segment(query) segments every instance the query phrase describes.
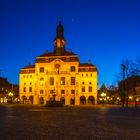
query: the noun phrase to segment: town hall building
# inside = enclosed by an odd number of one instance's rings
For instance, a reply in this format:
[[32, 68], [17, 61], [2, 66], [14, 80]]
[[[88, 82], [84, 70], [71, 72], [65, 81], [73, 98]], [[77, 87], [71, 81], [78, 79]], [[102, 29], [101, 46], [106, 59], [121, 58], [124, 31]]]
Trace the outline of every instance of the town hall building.
[[19, 77], [19, 95], [21, 103], [26, 104], [46, 104], [46, 102], [54, 99], [54, 95], [56, 101], [61, 101], [66, 105], [71, 105], [92, 104], [96, 104], [97, 102], [97, 91], [98, 87], [97, 85], [98, 81], [97, 77], [98, 77], [97, 67], [89, 62], [87, 63], [80, 63], [78, 55], [74, 53], [71, 51], [66, 51], [66, 41], [64, 37], [64, 29], [60, 21], [56, 29], [56, 36], [54, 40], [54, 48], [53, 52], [49, 52], [48, 50], [43, 54], [37, 57], [36, 58], [34, 65], [30, 65], [30, 64], [20, 70]]

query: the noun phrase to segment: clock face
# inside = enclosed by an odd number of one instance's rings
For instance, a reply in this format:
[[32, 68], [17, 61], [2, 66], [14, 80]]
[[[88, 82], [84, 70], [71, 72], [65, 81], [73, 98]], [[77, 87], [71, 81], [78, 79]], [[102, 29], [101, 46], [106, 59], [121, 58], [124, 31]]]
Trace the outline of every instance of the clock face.
[[62, 39], [57, 38], [59, 39], [55, 40], [54, 45], [55, 43], [55, 47], [56, 46], [59, 48], [63, 48], [65, 45], [65, 41]]
[[61, 44], [60, 39], [57, 39], [57, 47], [60, 48], [61, 46]]
[[65, 46], [65, 42], [66, 41], [62, 40], [62, 46]]

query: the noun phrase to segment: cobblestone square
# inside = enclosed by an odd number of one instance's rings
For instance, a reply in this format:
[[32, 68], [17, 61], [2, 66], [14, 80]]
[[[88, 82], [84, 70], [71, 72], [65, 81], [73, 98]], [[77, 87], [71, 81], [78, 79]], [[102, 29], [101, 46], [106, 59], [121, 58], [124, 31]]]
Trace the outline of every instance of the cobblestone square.
[[39, 106], [34, 106], [12, 105], [0, 105], [0, 139], [3, 140], [140, 140], [140, 107], [137, 111], [133, 108], [128, 108], [100, 106], [87, 106], [73, 107], [51, 108], [47, 108]]

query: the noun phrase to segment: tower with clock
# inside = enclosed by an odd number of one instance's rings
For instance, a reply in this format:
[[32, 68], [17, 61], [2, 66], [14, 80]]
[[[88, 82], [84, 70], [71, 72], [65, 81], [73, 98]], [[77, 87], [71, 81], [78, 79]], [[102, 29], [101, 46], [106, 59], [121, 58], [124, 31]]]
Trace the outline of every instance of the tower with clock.
[[20, 69], [19, 78], [19, 88], [20, 86], [19, 94], [21, 103], [26, 104], [46, 104], [47, 101], [53, 100], [53, 96], [55, 96], [55, 100], [58, 101], [62, 101], [64, 105], [81, 105], [91, 104], [93, 105], [97, 103], [98, 79], [98, 72], [96, 66], [90, 63], [90, 61], [86, 63], [81, 63], [77, 54], [73, 53], [71, 50], [69, 51], [66, 50], [66, 41], [64, 35], [64, 29], [62, 24], [60, 20], [59, 22], [56, 29], [56, 35], [54, 39], [54, 50], [51, 52], [47, 51], [39, 56], [37, 56], [34, 64], [32, 65], [28, 65]]
[[65, 46], [66, 42], [64, 36], [64, 29], [61, 23], [61, 21], [59, 21], [59, 23], [56, 29], [56, 36], [54, 40], [54, 53], [57, 55], [63, 55], [65, 52]]

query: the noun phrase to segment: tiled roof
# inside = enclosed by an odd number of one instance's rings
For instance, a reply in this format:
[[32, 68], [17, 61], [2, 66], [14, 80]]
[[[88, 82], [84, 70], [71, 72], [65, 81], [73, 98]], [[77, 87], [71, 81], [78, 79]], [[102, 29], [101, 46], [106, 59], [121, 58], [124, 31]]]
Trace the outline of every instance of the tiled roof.
[[79, 67], [95, 67], [95, 65], [87, 63], [81, 63], [80, 62]]
[[26, 69], [22, 70], [18, 73], [23, 74], [28, 74], [35, 73], [35, 70], [24, 70]]
[[75, 62], [79, 61], [79, 59], [77, 55], [72, 52], [66, 52], [62, 55], [58, 55], [53, 52], [46, 52], [46, 53], [39, 56], [37, 58], [35, 63], [47, 63], [51, 62], [56, 59], [59, 59], [65, 62]]
[[54, 58], [56, 57], [52, 57], [51, 59], [51, 57], [47, 59], [45, 58], [37, 58], [35, 63], [49, 63], [56, 59], [59, 59], [65, 62], [75, 62], [79, 61], [79, 58], [77, 57], [70, 57], [68, 58], [64, 56], [65, 57], [61, 57], [57, 56], [59, 57]]
[[92, 68], [87, 68], [89, 67], [85, 68], [79, 68], [78, 71], [81, 72], [97, 72], [97, 68], [96, 67]]
[[95, 65], [88, 63], [81, 63], [80, 62], [78, 71], [81, 72], [97, 72], [98, 71]]
[[31, 64], [28, 65], [21, 69], [26, 69], [35, 68], [35, 65], [29, 65]]
[[65, 52], [64, 54], [60, 55], [57, 54], [53, 52], [47, 52], [37, 57], [43, 57], [56, 56], [66, 56], [77, 55], [72, 52]]
[[35, 65], [29, 65], [31, 64], [28, 65], [21, 69], [19, 73], [21, 74], [34, 73], [35, 73]]

